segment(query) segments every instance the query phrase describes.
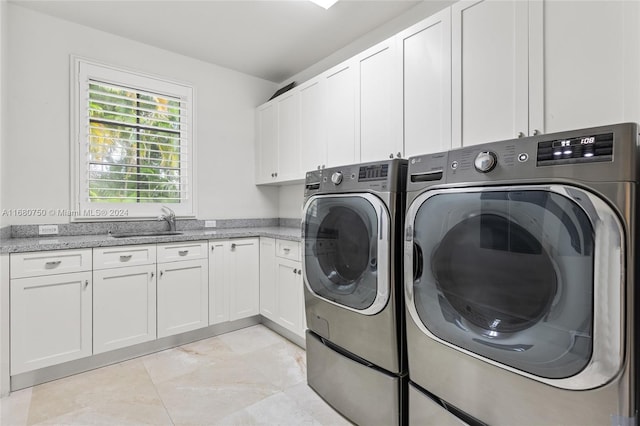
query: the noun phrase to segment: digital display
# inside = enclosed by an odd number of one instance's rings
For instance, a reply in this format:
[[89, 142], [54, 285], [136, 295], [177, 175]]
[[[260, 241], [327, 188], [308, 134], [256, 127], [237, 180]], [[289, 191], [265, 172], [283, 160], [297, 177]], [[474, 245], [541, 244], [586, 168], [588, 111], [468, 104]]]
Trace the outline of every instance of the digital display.
[[612, 161], [613, 157], [613, 133], [594, 135], [560, 139], [550, 141], [538, 142], [537, 165], [551, 165], [603, 161]]
[[383, 180], [387, 179], [389, 164], [379, 164], [381, 165], [362, 166], [359, 170], [359, 175], [358, 180], [360, 181]]

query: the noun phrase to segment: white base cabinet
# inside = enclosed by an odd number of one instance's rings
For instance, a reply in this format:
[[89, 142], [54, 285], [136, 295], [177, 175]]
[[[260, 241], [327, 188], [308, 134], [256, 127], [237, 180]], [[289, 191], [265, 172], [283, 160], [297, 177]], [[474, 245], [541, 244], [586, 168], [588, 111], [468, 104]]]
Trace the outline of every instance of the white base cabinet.
[[93, 319], [94, 325], [93, 338], [94, 354], [100, 353], [156, 339], [156, 264], [94, 271], [93, 310]]
[[[62, 253], [42, 253], [18, 255], [11, 256], [11, 269], [21, 276], [28, 269], [33, 277], [11, 278], [11, 315], [10, 333], [11, 371], [12, 375], [85, 357], [92, 354], [92, 294], [91, 249]], [[88, 270], [58, 274], [50, 274], [54, 270], [69, 271], [88, 269]], [[67, 263], [69, 259], [88, 259], [75, 264]], [[44, 271], [48, 271], [50, 275], [43, 275]]]
[[303, 338], [306, 327], [304, 301], [302, 270], [300, 259], [300, 243], [291, 241], [269, 238], [261, 238], [260, 295], [261, 314], [281, 326]]
[[258, 315], [260, 310], [259, 303], [260, 285], [259, 260], [259, 238], [254, 238], [213, 241], [209, 242], [209, 288], [209, 309], [210, 325]]
[[209, 324], [208, 317], [208, 264], [206, 246], [206, 242], [187, 242], [172, 244], [158, 244], [158, 260], [180, 258], [185, 260], [157, 263], [158, 274], [157, 281], [157, 334], [159, 338], [177, 334], [205, 327]]

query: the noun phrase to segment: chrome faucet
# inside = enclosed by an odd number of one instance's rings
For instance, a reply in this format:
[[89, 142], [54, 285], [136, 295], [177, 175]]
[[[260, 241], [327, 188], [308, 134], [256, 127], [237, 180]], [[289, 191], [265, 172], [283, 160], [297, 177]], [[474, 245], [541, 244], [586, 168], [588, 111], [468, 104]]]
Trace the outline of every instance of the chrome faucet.
[[163, 220], [167, 222], [169, 225], [171, 233], [176, 231], [176, 217], [175, 212], [171, 209], [165, 206], [162, 206], [162, 210], [163, 210], [165, 214], [160, 215], [158, 218], [159, 221]]

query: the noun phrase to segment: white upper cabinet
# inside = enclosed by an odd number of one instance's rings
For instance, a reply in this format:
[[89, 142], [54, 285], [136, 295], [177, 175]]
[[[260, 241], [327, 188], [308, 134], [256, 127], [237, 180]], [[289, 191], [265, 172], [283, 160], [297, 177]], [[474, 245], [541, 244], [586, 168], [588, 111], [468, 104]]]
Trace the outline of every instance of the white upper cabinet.
[[276, 103], [268, 103], [258, 108], [256, 118], [257, 122], [256, 151], [256, 183], [273, 183], [276, 179], [276, 174], [278, 167], [278, 112]]
[[625, 33], [625, 16], [635, 2], [605, 1], [545, 1], [543, 10], [544, 32], [544, 128], [545, 133], [609, 124], [625, 121], [624, 100], [630, 82], [625, 79], [625, 44], [635, 42], [635, 52], [639, 49], [638, 40]]
[[300, 92], [296, 90], [292, 90], [277, 98], [278, 112], [278, 161], [277, 180], [282, 181], [286, 181], [299, 179], [303, 178], [300, 166]]
[[448, 8], [396, 35], [402, 54], [403, 77], [404, 137], [404, 156], [408, 156], [446, 151], [451, 148], [451, 12]]
[[325, 95], [324, 91], [326, 82], [325, 78], [316, 78], [299, 87], [300, 105], [300, 169], [303, 174], [308, 171], [319, 169], [326, 165], [327, 161], [327, 134], [325, 102]]
[[510, 1], [474, 0], [455, 3], [451, 8], [452, 12], [452, 147], [465, 146], [529, 135], [529, 75], [528, 71], [529, 39], [529, 6], [527, 1]]
[[356, 63], [353, 59], [343, 63], [321, 75], [325, 82], [325, 103], [326, 118], [325, 122], [326, 132], [327, 166], [332, 166], [352, 164], [358, 161], [359, 151], [356, 142]]
[[359, 73], [359, 102], [358, 106], [359, 120], [360, 156], [362, 163], [403, 156], [402, 129], [402, 98], [401, 94], [402, 80], [402, 70], [401, 63], [397, 60], [398, 51], [394, 37], [369, 49], [357, 56], [357, 62]]

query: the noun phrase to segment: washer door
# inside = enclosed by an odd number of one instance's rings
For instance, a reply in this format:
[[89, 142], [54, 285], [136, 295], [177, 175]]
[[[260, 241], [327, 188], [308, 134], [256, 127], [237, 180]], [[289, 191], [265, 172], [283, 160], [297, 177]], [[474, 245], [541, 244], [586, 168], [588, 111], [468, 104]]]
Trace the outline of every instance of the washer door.
[[405, 247], [405, 270], [407, 303], [412, 319], [428, 336], [473, 355], [533, 378], [561, 387], [583, 389], [603, 384], [617, 373], [621, 361], [620, 324], [623, 254], [623, 231], [615, 213], [599, 198], [581, 189], [558, 186], [554, 187], [480, 188], [430, 191], [417, 198], [408, 211]]
[[370, 194], [314, 196], [310, 198], [304, 207], [303, 238], [303, 269], [305, 282], [309, 290], [316, 296], [336, 305], [368, 315], [376, 314], [385, 307], [389, 297], [389, 213], [381, 200]]

